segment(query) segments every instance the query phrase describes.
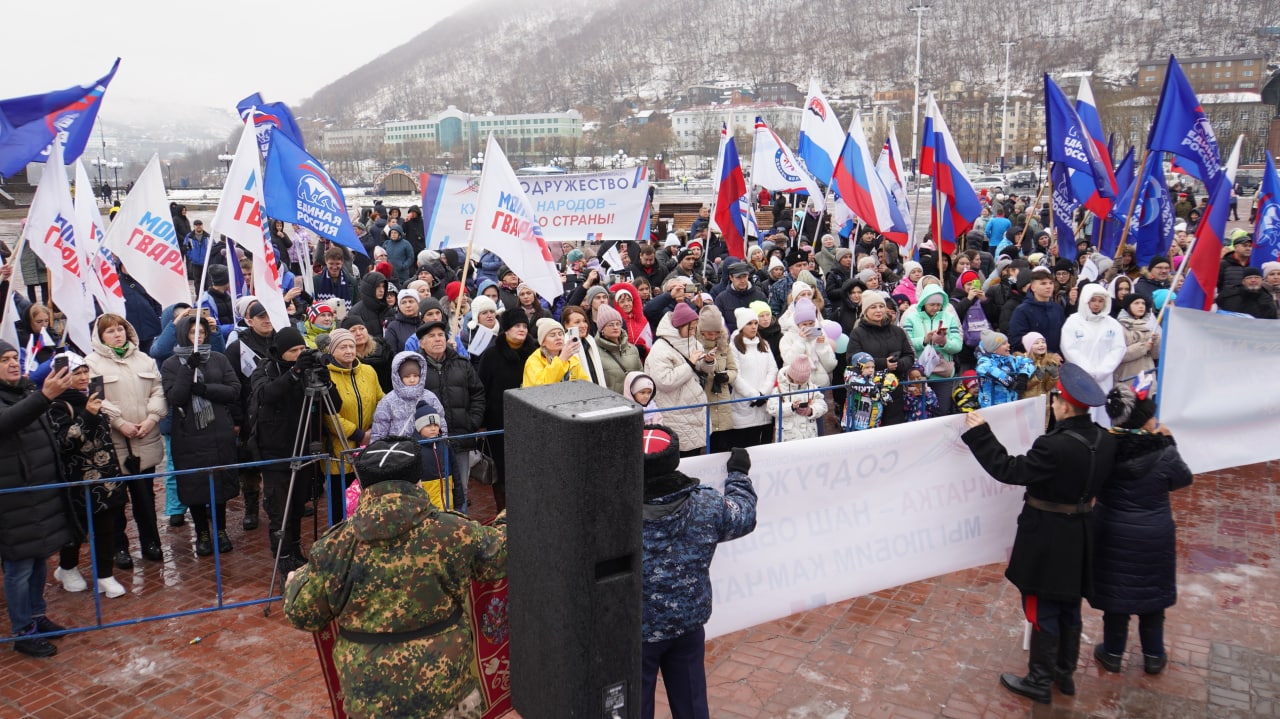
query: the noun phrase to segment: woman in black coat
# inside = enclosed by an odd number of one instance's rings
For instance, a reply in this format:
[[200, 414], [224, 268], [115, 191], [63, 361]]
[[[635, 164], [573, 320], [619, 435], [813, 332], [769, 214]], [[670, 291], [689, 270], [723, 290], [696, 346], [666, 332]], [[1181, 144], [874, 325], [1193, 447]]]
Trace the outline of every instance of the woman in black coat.
[[[527, 316], [523, 312], [508, 310], [501, 315], [501, 334], [493, 340], [492, 346], [481, 356], [478, 373], [486, 393], [484, 429], [490, 431], [504, 428], [503, 394], [510, 389], [517, 389], [522, 386], [524, 365], [529, 356], [539, 348], [529, 331]], [[493, 488], [496, 507], [499, 512], [505, 507], [505, 448], [503, 435], [488, 436], [487, 441], [496, 472], [496, 480]]]
[[1119, 673], [1127, 639], [1130, 615], [1138, 615], [1145, 672], [1157, 675], [1168, 662], [1163, 641], [1164, 610], [1176, 603], [1176, 527], [1170, 507], [1169, 492], [1191, 485], [1193, 475], [1180, 456], [1173, 438], [1154, 418], [1155, 404], [1151, 397], [1139, 398], [1128, 384], [1111, 389], [1106, 407], [1113, 422], [1117, 448], [1113, 470], [1099, 494], [1093, 513], [1096, 525], [1094, 571], [1094, 592], [1089, 604], [1103, 612], [1104, 642], [1096, 646], [1094, 654], [1102, 668]]
[[[860, 352], [868, 352], [875, 360], [876, 370], [891, 369], [901, 382], [906, 381], [915, 359], [914, 350], [904, 330], [893, 322], [887, 311], [886, 295], [882, 292], [869, 290], [862, 293], [862, 315], [856, 326], [849, 334], [846, 356], [852, 356]], [[885, 405], [882, 416], [882, 424], [887, 426], [903, 422], [905, 418], [903, 384], [893, 391], [892, 401]], [[897, 363], [891, 368], [888, 363], [891, 357]]]
[[391, 311], [391, 307], [387, 303], [385, 297], [388, 278], [376, 271], [365, 274], [360, 280], [358, 287], [358, 302], [348, 310], [348, 317], [354, 315], [362, 320], [370, 336], [379, 339], [383, 338], [384, 323]]
[[[173, 413], [171, 432], [171, 452], [175, 470], [217, 466], [235, 461], [237, 456], [234, 412], [238, 411], [240, 384], [230, 363], [223, 354], [211, 351], [205, 339], [210, 328], [202, 326], [198, 344], [195, 317], [185, 317], [176, 324], [178, 344], [173, 355], [162, 364], [161, 377], [166, 398]], [[213, 488], [212, 500], [217, 528], [218, 552], [230, 552], [233, 548], [226, 531], [226, 502], [240, 493], [237, 472], [230, 470], [219, 470], [209, 474], [199, 473], [180, 475], [176, 479], [179, 499], [190, 508], [196, 535], [196, 555], [207, 556], [214, 553], [210, 525], [210, 476]]]

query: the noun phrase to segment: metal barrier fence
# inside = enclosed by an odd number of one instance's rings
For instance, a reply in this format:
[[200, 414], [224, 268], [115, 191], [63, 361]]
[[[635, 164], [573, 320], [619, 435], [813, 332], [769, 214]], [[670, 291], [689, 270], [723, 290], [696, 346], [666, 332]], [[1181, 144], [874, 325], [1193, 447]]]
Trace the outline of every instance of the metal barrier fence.
[[[91, 625], [69, 628], [58, 632], [34, 634], [24, 637], [0, 636], [0, 644], [31, 637], [54, 637], [247, 607], [268, 605], [283, 600], [282, 594], [271, 594], [272, 586], [264, 597], [234, 602], [224, 601], [222, 554], [217, 542], [213, 542], [214, 597], [211, 605], [178, 611], [104, 622], [96, 568], [98, 561], [113, 562], [113, 557], [99, 558], [93, 541], [94, 533], [92, 487], [101, 484], [141, 480], [151, 480], [197, 474], [207, 474], [211, 500], [215, 497], [215, 474], [289, 464], [291, 469], [296, 462], [304, 465], [335, 460], [329, 452], [288, 458], [263, 460], [192, 469], [167, 471], [105, 479], [74, 481], [26, 487], [0, 489], [0, 496], [32, 491], [67, 490], [85, 492], [86, 532], [83, 542], [89, 547], [95, 622]], [[711, 439], [711, 407], [765, 400], [779, 402], [775, 422], [775, 441], [782, 441], [782, 403], [787, 396], [846, 388], [845, 384], [820, 388], [799, 390], [750, 398], [735, 398], [716, 402], [659, 408], [665, 412], [703, 408], [706, 427], [703, 453], [710, 453]], [[324, 470], [329, 527], [336, 521], [335, 503], [345, 502], [346, 466], [341, 462], [337, 474]], [[504, 434], [503, 429], [461, 435], [417, 440], [420, 446], [444, 441], [446, 466], [451, 466], [451, 441], [475, 439]], [[957, 378], [905, 381], [900, 385], [954, 383]], [[210, 511], [210, 532], [213, 537], [222, 528], [218, 526], [216, 512]], [[347, 455], [357, 452], [360, 448], [352, 448], [340, 454]], [[270, 575], [270, 565], [266, 565], [263, 574]], [[814, 421], [821, 422], [823, 417], [813, 417]]]

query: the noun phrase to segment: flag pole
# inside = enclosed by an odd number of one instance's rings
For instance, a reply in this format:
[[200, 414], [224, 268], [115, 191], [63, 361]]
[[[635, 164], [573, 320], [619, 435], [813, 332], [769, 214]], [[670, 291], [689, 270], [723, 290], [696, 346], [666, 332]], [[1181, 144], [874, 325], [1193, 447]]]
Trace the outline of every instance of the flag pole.
[[[1022, 244], [1024, 240], [1028, 225], [1028, 222], [1024, 220], [1022, 229], [1018, 237], [1017, 246], [1018, 251], [1021, 252]], [[1038, 207], [1040, 201], [1043, 193], [1043, 183], [1041, 183], [1037, 191], [1037, 195], [1033, 201], [1033, 205], [1032, 210]], [[1050, 222], [1052, 223], [1052, 214], [1051, 212]]]
[[[1171, 296], [1175, 293], [1179, 280], [1190, 263], [1190, 259], [1197, 243], [1200, 241], [1198, 230], [1193, 236], [1186, 253], [1182, 256], [1183, 260], [1180, 264], [1171, 281], [1169, 287]], [[1167, 297], [1165, 303], [1163, 304], [1157, 317], [1157, 324], [1162, 323], [1165, 312], [1172, 302], [1172, 297]], [[1207, 212], [1201, 219], [1201, 224], [1203, 224], [1208, 216]]]
[[[474, 247], [474, 238], [476, 231], [476, 218], [473, 219], [468, 237], [466, 253], [463, 259], [462, 273], [460, 279], [460, 290], [458, 296], [455, 300], [453, 315], [450, 322], [450, 336], [454, 339], [456, 351], [457, 336], [461, 321], [461, 304], [462, 298], [466, 292], [466, 282], [468, 278], [472, 252]], [[485, 168], [482, 164], [480, 179], [477, 186], [477, 192], [485, 179]], [[489, 137], [492, 139], [492, 132]]]
[[[1125, 223], [1119, 243], [1113, 261], [1118, 261], [1123, 253], [1127, 243], [1127, 239], [1130, 229], [1133, 215], [1136, 208], [1136, 202], [1138, 195], [1142, 188], [1136, 185], [1131, 186], [1133, 191], [1130, 207], [1126, 215]], [[1132, 182], [1137, 183], [1140, 181], [1145, 185], [1145, 172], [1146, 164], [1151, 149], [1148, 146], [1144, 151], [1140, 165], [1141, 169], [1138, 177], [1134, 178]]]

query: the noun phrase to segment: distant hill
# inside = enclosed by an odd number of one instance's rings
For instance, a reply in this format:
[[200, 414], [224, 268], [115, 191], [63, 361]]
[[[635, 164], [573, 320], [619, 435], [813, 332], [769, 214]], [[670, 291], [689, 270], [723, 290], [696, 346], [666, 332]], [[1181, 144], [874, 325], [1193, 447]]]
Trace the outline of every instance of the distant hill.
[[[873, 92], [910, 82], [914, 66], [916, 21], [908, 2], [844, 3], [797, 0], [559, 0], [553, 2], [491, 0], [467, 8], [318, 91], [298, 109], [299, 114], [351, 124], [423, 117], [452, 103], [464, 110], [506, 112], [561, 110], [571, 107], [606, 108], [634, 98], [660, 105], [690, 85], [714, 79], [733, 79], [749, 84], [790, 80], [804, 89], [810, 76], [817, 76], [831, 96]], [[926, 85], [952, 82], [1003, 84], [1005, 38], [1018, 40], [1011, 57], [1012, 85], [1035, 89], [1042, 71], [1093, 70], [1101, 82], [1129, 83], [1138, 60], [1175, 53], [1182, 56], [1277, 50], [1279, 38], [1264, 29], [1280, 27], [1280, 2], [1233, 3], [1126, 0], [1115, 3], [1070, 3], [1059, 0], [935, 0], [924, 18], [923, 72]]]

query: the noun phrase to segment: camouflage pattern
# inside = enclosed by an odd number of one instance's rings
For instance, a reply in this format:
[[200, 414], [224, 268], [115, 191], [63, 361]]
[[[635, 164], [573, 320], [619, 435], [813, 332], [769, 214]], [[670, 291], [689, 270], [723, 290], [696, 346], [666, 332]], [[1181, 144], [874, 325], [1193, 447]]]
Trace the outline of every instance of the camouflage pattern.
[[[318, 632], [334, 618], [341, 629], [370, 633], [409, 632], [448, 618], [464, 605], [470, 581], [493, 581], [505, 577], [507, 561], [505, 511], [492, 526], [483, 526], [459, 514], [437, 510], [417, 483], [383, 480], [363, 489], [356, 512], [346, 521], [335, 526], [312, 547], [309, 563], [294, 574], [286, 586], [284, 612], [291, 624], [301, 630]], [[458, 708], [479, 685], [472, 671], [474, 655], [472, 632], [464, 613], [459, 622], [438, 634], [396, 643], [363, 644], [336, 637], [333, 658], [345, 697], [345, 709], [351, 717], [466, 717]]]
[[748, 475], [736, 471], [728, 473], [723, 494], [711, 487], [695, 484], [646, 502], [643, 511], [643, 582], [642, 637], [644, 642], [656, 642], [681, 636], [708, 622], [712, 609], [712, 592], [709, 569], [717, 544], [744, 536], [754, 530], [756, 523], [756, 494]]

